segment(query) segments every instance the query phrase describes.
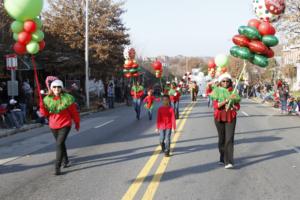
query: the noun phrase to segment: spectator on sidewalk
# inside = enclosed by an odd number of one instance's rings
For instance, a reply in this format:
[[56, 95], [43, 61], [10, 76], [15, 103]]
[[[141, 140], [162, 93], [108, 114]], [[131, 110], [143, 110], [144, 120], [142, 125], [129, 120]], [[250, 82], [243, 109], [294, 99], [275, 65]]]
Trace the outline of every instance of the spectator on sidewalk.
[[108, 101], [109, 109], [113, 109], [114, 107], [115, 92], [115, 88], [113, 82], [111, 81], [108, 86], [107, 93], [107, 97]]
[[21, 128], [24, 124], [25, 119], [20, 106], [16, 100], [15, 99], [11, 99], [9, 102], [7, 114], [8, 119], [10, 127]]
[[28, 79], [24, 81], [22, 85], [23, 95], [24, 93], [24, 99], [25, 107], [23, 109], [25, 108], [26, 109], [25, 112], [28, 119], [32, 118], [33, 106], [33, 91], [32, 87], [31, 87]]
[[289, 97], [289, 90], [287, 86], [282, 86], [284, 87], [280, 87], [279, 90], [279, 96], [281, 107], [281, 114], [283, 114], [287, 113], [287, 101]]

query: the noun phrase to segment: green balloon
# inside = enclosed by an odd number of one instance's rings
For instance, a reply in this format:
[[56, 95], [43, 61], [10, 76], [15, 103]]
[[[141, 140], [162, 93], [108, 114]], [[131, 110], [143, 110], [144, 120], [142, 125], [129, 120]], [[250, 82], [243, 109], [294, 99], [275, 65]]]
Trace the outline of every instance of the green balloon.
[[245, 26], [240, 30], [239, 29], [239, 33], [241, 31], [241, 33], [239, 34], [241, 34], [249, 38], [250, 39], [257, 39], [261, 40], [262, 37], [257, 29], [253, 27]]
[[238, 50], [239, 52], [240, 48], [239, 46], [235, 46], [230, 49], [230, 54], [235, 57], [239, 57]]
[[42, 23], [41, 19], [37, 18], [34, 19], [34, 20], [37, 26], [37, 29], [41, 29], [43, 24]]
[[32, 40], [38, 42], [42, 41], [44, 38], [44, 33], [40, 30], [38, 30], [32, 34]]
[[244, 35], [244, 32], [247, 26], [240, 26], [238, 30], [239, 34]]
[[16, 20], [23, 21], [29, 20], [34, 18], [40, 15], [41, 12], [43, 7], [43, 0], [4, 0], [4, 6], [9, 15]]
[[130, 73], [134, 73], [138, 71], [135, 69], [130, 69], [129, 71]]
[[39, 51], [39, 44], [37, 42], [33, 41], [30, 42], [30, 43], [26, 45], [27, 52], [30, 54], [37, 54]]
[[124, 68], [123, 73], [129, 73], [129, 70], [125, 69]]
[[14, 21], [11, 25], [11, 29], [13, 33], [18, 33], [22, 32], [24, 27], [24, 23], [19, 21]]
[[262, 38], [262, 42], [267, 46], [269, 47], [273, 47], [277, 45], [278, 45], [279, 41], [277, 37], [272, 35], [267, 35]]
[[254, 56], [252, 52], [246, 47], [240, 47], [240, 48], [237, 53], [238, 53], [238, 56], [242, 59], [248, 60], [253, 58]]
[[227, 66], [227, 65], [229, 61], [228, 56], [226, 55], [221, 54], [217, 56], [216, 55], [215, 62], [218, 67], [222, 67]]
[[13, 39], [16, 41], [18, 41], [18, 34], [17, 33], [13, 33]]
[[254, 56], [254, 60], [253, 58], [252, 63], [260, 67], [264, 68], [268, 66], [269, 64], [268, 58], [262, 55], [255, 54]]

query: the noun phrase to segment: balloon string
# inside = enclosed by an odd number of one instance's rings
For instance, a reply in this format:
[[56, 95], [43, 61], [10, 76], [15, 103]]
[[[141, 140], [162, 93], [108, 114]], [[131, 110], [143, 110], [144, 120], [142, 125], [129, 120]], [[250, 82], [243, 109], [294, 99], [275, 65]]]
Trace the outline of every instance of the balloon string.
[[[246, 67], [247, 64], [245, 60], [244, 61], [244, 65], [242, 70], [237, 81], [235, 85], [235, 87], [233, 91], [233, 95], [235, 93], [240, 82], [243, 74], [244, 74]], [[228, 104], [228, 108], [227, 106], [226, 111], [228, 111], [228, 109], [229, 109], [232, 102], [232, 100], [231, 98]]]
[[36, 62], [35, 61], [34, 56], [32, 56], [32, 61], [34, 72], [34, 74], [36, 82], [38, 95], [39, 99], [39, 103], [42, 102], [42, 96], [40, 91], [41, 91], [40, 87], [40, 83], [38, 77]]

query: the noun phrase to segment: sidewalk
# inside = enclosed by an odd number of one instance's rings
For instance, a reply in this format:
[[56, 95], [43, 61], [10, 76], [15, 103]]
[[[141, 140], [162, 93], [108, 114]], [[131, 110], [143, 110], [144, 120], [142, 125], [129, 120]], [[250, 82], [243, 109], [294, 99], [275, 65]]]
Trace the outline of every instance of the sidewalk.
[[[6, 137], [16, 134], [28, 131], [34, 129], [39, 128], [43, 126], [44, 125], [40, 124], [34, 123], [36, 124], [26, 124], [20, 128], [18, 129], [15, 128], [11, 129], [0, 129], [0, 139]], [[101, 110], [96, 109], [92, 109], [89, 111], [87, 111], [80, 113], [81, 118], [82, 117], [95, 113], [102, 112]], [[115, 103], [115, 109], [124, 105], [126, 104], [124, 103]], [[103, 111], [106, 111], [110, 109], [107, 109]]]

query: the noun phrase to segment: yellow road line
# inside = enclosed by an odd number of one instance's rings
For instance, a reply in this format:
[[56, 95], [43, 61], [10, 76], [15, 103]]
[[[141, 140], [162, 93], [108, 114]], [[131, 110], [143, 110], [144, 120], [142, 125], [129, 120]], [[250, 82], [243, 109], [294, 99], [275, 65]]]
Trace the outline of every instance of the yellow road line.
[[[130, 200], [134, 199], [134, 198], [141, 186], [145, 179], [148, 175], [153, 166], [158, 158], [160, 153], [161, 147], [159, 146], [157, 146], [154, 152], [151, 156], [138, 175], [135, 180], [131, 185], [123, 197], [122, 200]], [[186, 112], [188, 111], [191, 106], [192, 105], [188, 105], [184, 110], [181, 116], [182, 117], [184, 117]], [[181, 124], [183, 120], [180, 120], [180, 122]]]
[[[170, 160], [170, 157], [164, 157], [161, 162], [150, 183], [142, 199], [145, 200], [149, 200], [153, 199], [155, 194], [157, 190], [161, 179], [165, 171]], [[182, 121], [179, 128], [178, 129], [177, 134], [175, 134], [173, 141], [171, 145], [171, 151], [173, 151], [176, 145], [176, 143], [180, 137], [182, 132], [182, 130], [187, 120], [187, 118], [186, 118], [191, 112], [194, 105], [187, 110], [185, 117]]]

